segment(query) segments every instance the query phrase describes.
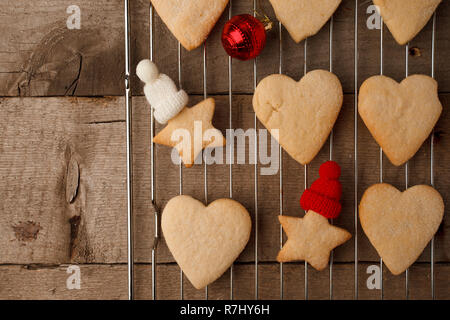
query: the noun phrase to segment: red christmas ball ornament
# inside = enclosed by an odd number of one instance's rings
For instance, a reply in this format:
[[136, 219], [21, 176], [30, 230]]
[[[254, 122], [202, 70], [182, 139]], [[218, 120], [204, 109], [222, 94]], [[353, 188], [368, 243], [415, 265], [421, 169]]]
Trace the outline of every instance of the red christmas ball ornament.
[[266, 42], [266, 33], [264, 24], [259, 20], [248, 14], [242, 14], [233, 17], [226, 23], [223, 29], [221, 40], [224, 48], [228, 55], [243, 61], [255, 58], [260, 54], [264, 47]]

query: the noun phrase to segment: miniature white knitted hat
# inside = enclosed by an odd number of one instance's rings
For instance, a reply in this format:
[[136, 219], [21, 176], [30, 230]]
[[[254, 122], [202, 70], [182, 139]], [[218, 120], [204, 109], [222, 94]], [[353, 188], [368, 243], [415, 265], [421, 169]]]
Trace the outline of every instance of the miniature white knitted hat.
[[176, 116], [188, 103], [188, 96], [185, 91], [181, 90], [178, 91], [174, 82], [166, 74], [160, 74], [156, 65], [148, 59], [146, 59], [139, 62], [136, 69], [136, 74], [145, 84], [144, 89], [144, 93], [151, 106], [155, 110], [154, 115], [156, 121], [162, 124], [166, 124], [168, 120], [169, 120]]

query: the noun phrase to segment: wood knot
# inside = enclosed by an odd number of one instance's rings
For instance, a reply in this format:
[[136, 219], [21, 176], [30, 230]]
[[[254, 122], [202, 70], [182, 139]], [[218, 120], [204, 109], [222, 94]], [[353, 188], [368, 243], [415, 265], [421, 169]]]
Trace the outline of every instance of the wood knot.
[[19, 221], [18, 225], [12, 226], [12, 228], [15, 234], [15, 236], [19, 241], [28, 242], [35, 240], [36, 240], [39, 232], [42, 228], [39, 223], [32, 221], [23, 222]]
[[78, 162], [75, 158], [74, 156], [71, 156], [68, 162], [66, 176], [66, 186], [65, 191], [66, 201], [70, 204], [74, 202], [78, 192], [79, 182], [79, 166]]
[[409, 49], [409, 52], [410, 56], [415, 57], [420, 57], [422, 55], [421, 52], [420, 48], [416, 47], [413, 47]]
[[439, 130], [435, 130], [434, 133], [433, 137], [434, 141], [434, 143], [438, 143], [442, 140], [444, 133], [443, 131]]

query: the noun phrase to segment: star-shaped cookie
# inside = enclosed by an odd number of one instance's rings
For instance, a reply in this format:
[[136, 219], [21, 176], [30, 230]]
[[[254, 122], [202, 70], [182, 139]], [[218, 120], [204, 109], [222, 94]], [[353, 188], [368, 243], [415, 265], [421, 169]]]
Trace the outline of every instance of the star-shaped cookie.
[[303, 218], [298, 218], [286, 216], [278, 216], [279, 220], [288, 237], [287, 241], [277, 256], [277, 262], [283, 262], [304, 260], [311, 264], [316, 270], [323, 270], [328, 264], [330, 252], [336, 247], [342, 244], [351, 238], [351, 234], [345, 230], [329, 224], [328, 219], [310, 209]]
[[176, 148], [182, 161], [186, 167], [192, 167], [195, 159], [204, 148], [211, 147], [221, 147], [225, 145], [225, 139], [220, 131], [212, 126], [212, 119], [214, 114], [215, 104], [214, 99], [209, 98], [190, 108], [186, 107], [175, 117], [168, 121], [168, 125], [153, 138], [153, 142], [159, 144]]

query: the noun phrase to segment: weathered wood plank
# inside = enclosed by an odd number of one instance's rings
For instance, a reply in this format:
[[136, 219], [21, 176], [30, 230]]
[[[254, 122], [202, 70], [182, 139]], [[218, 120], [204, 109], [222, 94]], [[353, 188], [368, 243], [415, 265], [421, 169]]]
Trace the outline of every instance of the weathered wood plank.
[[[126, 263], [125, 131], [123, 97], [110, 98], [44, 98], [0, 100], [0, 213], [0, 263], [26, 264], [33, 263]], [[82, 15], [82, 30], [67, 30], [66, 4], [58, 1], [6, 1], [0, 3], [0, 29], [8, 38], [0, 43], [0, 96], [98, 96], [123, 94], [123, 1], [78, 1]], [[255, 205], [254, 166], [248, 164], [232, 166], [232, 196], [247, 207], [255, 224], [256, 204], [258, 208], [258, 247], [260, 298], [279, 298], [279, 264], [272, 264], [279, 248], [279, 174], [264, 177], [258, 173], [258, 200]], [[134, 158], [134, 205], [136, 217], [136, 262], [150, 263], [154, 224], [150, 195], [150, 134], [149, 109], [143, 97], [135, 97], [133, 110]], [[334, 129], [333, 158], [341, 164], [344, 191], [342, 215], [334, 223], [354, 233], [354, 143], [354, 96], [347, 94], [342, 111]], [[354, 0], [344, 0], [334, 16], [334, 69], [347, 93], [353, 92]], [[254, 128], [254, 117], [250, 95], [253, 91], [253, 62], [233, 61], [233, 128]], [[228, 59], [220, 44], [220, 31], [228, 16], [227, 9], [206, 43], [207, 57], [207, 94], [228, 93]], [[362, 2], [359, 9], [358, 83], [380, 72], [379, 30], [369, 30], [366, 25], [368, 2]], [[450, 195], [449, 142], [448, 138], [450, 94], [441, 94], [444, 112], [436, 128], [435, 159], [435, 184], [448, 206]], [[362, 122], [358, 118], [358, 200], [367, 187], [379, 181], [379, 149]], [[440, 92], [450, 92], [450, 62], [447, 56], [450, 49], [450, 1], [443, 1], [437, 12], [436, 73]], [[155, 193], [158, 207], [162, 208], [169, 199], [180, 192], [180, 168], [171, 162], [169, 149], [156, 145]], [[154, 24], [154, 58], [162, 71], [178, 80], [177, 42], [155, 13]], [[149, 57], [149, 0], [132, 1], [132, 69], [140, 59]], [[283, 214], [301, 216], [298, 200], [303, 189], [303, 168], [283, 152]], [[191, 97], [191, 105], [201, 100], [203, 92], [203, 56], [201, 47], [191, 52], [181, 51], [181, 84], [188, 92], [200, 95]], [[238, 261], [233, 274], [236, 298], [254, 298], [255, 228], [249, 243]], [[335, 297], [351, 298], [353, 269], [340, 263], [354, 261], [354, 243], [353, 239], [335, 250], [335, 278], [345, 278], [346, 282], [335, 281]], [[282, 71], [297, 80], [303, 75], [304, 43], [295, 44], [283, 27], [282, 34]], [[431, 23], [410, 43], [422, 54], [409, 57], [409, 72], [431, 74]], [[309, 40], [307, 48], [308, 70], [329, 67], [329, 24]], [[405, 76], [405, 48], [397, 45], [385, 28], [384, 46], [385, 74], [399, 80]], [[229, 196], [229, 165], [210, 165], [207, 169], [207, 201]], [[257, 79], [278, 71], [279, 60], [278, 26], [268, 33], [268, 46], [257, 61]], [[409, 164], [409, 184], [430, 183], [430, 144], [428, 140]], [[160, 297], [179, 299], [179, 268], [174, 264], [158, 266]], [[204, 201], [204, 167], [199, 165], [182, 170], [182, 191]], [[303, 264], [286, 264], [285, 298], [303, 298]], [[411, 267], [411, 298], [428, 298], [429, 266], [419, 263]], [[328, 298], [328, 274], [310, 269], [310, 298]], [[449, 218], [447, 214], [436, 238], [436, 261], [449, 261]], [[384, 156], [384, 180], [401, 189], [405, 187], [405, 167], [393, 167]], [[224, 132], [229, 127], [228, 96], [216, 96], [215, 125]], [[377, 262], [378, 256], [358, 225], [358, 260]], [[386, 298], [404, 298], [404, 276], [393, 277], [386, 271]], [[104, 295], [108, 298], [126, 298], [126, 266], [109, 266], [124, 276]], [[139, 295], [150, 297], [149, 265], [138, 265], [136, 282]], [[229, 297], [230, 271], [209, 288], [210, 299]], [[330, 157], [328, 142], [308, 168], [308, 183], [316, 179], [319, 165]], [[448, 269], [438, 264], [436, 278], [439, 295], [448, 299]], [[253, 1], [235, 0], [232, 14], [252, 13]], [[158, 263], [174, 262], [163, 238], [158, 248]], [[365, 290], [365, 276], [360, 276], [360, 298], [379, 298], [377, 290]], [[185, 299], [204, 298], [204, 292], [196, 290], [184, 280]], [[11, 288], [7, 295], [39, 298], [37, 291], [14, 293]], [[268, 1], [261, 1], [260, 10], [276, 20]], [[142, 86], [133, 75], [133, 93], [142, 95]], [[431, 252], [428, 247], [418, 261], [429, 262]], [[4, 266], [12, 277], [21, 275], [13, 266]], [[42, 278], [50, 283], [60, 276], [50, 273]], [[101, 288], [100, 280], [92, 276], [92, 288]], [[360, 263], [359, 275], [365, 275], [367, 263]], [[93, 291], [76, 295], [85, 298], [96, 297]], [[246, 142], [247, 158], [255, 157]], [[60, 297], [70, 297], [62, 292]]]
[[81, 29], [67, 29], [66, 21], [70, 15], [65, 12], [70, 3], [53, 0], [32, 2], [7, 0], [0, 4], [1, 21], [0, 29], [4, 37], [0, 45], [0, 96], [6, 96], [91, 95], [118, 95], [122, 93], [124, 68], [118, 67], [124, 65], [123, 24], [123, 5], [121, 1], [78, 1], [77, 4], [81, 11]]
[[[127, 273], [126, 266], [122, 265], [80, 265], [81, 281], [81, 290], [74, 289], [69, 290], [66, 284], [67, 278], [71, 275], [67, 273], [67, 265], [39, 267], [15, 265], [13, 266], [0, 266], [0, 295], [1, 299], [127, 299]], [[138, 268], [136, 276], [140, 278], [140, 282], [136, 282], [138, 292], [143, 286], [148, 285], [142, 275], [146, 268]]]
[[[8, 98], [0, 100], [1, 129], [2, 137], [0, 145], [1, 207], [1, 240], [0, 263], [67, 263], [71, 261], [99, 263], [126, 262], [126, 220], [125, 165], [123, 97], [110, 98]], [[144, 97], [135, 97], [134, 102], [134, 201], [137, 231], [135, 237], [137, 262], [150, 262], [154, 228], [153, 213], [150, 198], [149, 111]], [[353, 96], [346, 95], [344, 105], [334, 131], [333, 157], [342, 165], [343, 211], [335, 223], [354, 233], [353, 154]], [[263, 166], [260, 162], [258, 170], [258, 229], [259, 261], [274, 261], [279, 248], [279, 174], [272, 176], [262, 176], [260, 170]], [[179, 166], [172, 163], [169, 149], [156, 146], [156, 199], [158, 207], [162, 209], [168, 200], [179, 193]], [[449, 119], [447, 107], [450, 103], [450, 95], [441, 95], [445, 111], [436, 128], [439, 138], [435, 144], [435, 168], [436, 186], [447, 202], [450, 197], [448, 159], [449, 140], [445, 134]], [[379, 149], [363, 124], [359, 122], [359, 183], [358, 198], [370, 184], [378, 182]], [[303, 168], [283, 153], [283, 214], [298, 216], [302, 214], [298, 202], [303, 186]], [[233, 197], [247, 207], [255, 225], [254, 165], [233, 165]], [[208, 165], [208, 201], [229, 195], [229, 165]], [[251, 95], [233, 97], [234, 127], [246, 129], [254, 126], [254, 116], [251, 105]], [[204, 165], [197, 165], [192, 168], [183, 170], [183, 192], [204, 200]], [[427, 142], [410, 164], [410, 183], [429, 183], [429, 145]], [[449, 219], [447, 214], [436, 238], [436, 261], [448, 261], [449, 243], [448, 237]], [[66, 199], [67, 171], [75, 161], [78, 165], [80, 177], [74, 200], [69, 204]], [[217, 106], [215, 125], [224, 132], [228, 125], [228, 96], [216, 96]], [[360, 228], [358, 234], [358, 251], [360, 261], [377, 261], [378, 257]], [[385, 180], [404, 189], [404, 168], [394, 168], [385, 160]], [[308, 169], [308, 183], [316, 179], [318, 166], [330, 156], [328, 142]], [[335, 261], [354, 261], [354, 244], [353, 239], [335, 250]], [[255, 229], [251, 238], [239, 261], [254, 261]], [[158, 248], [158, 262], [174, 262], [163, 240]], [[419, 261], [429, 261], [430, 254], [428, 248]], [[246, 157], [254, 158], [253, 152], [247, 146]], [[81, 216], [81, 221], [70, 220], [73, 216]], [[194, 97], [192, 103], [202, 98]]]
[[[66, 283], [68, 276], [67, 265], [47, 266], [24, 266], [20, 265], [0, 266], [0, 299], [127, 299], [127, 265], [112, 265], [80, 264], [81, 289], [68, 290]], [[174, 264], [164, 264], [157, 267], [157, 299], [180, 299], [179, 268]], [[293, 300], [304, 300], [304, 285], [303, 264], [290, 264], [284, 264], [284, 299]], [[349, 300], [354, 298], [354, 275], [353, 264], [335, 264], [333, 283], [334, 291], [333, 298]], [[261, 273], [259, 288], [261, 299], [280, 299], [279, 265], [274, 263], [260, 265]], [[239, 278], [234, 281], [234, 299], [254, 299], [254, 269], [252, 264], [236, 264], [234, 272]], [[411, 268], [410, 299], [431, 299], [431, 294], [428, 264], [419, 264]], [[311, 271], [308, 278], [308, 299], [329, 299], [329, 275], [327, 271], [319, 272]], [[151, 265], [141, 264], [136, 266], [136, 299], [151, 299]], [[384, 275], [384, 285], [385, 299], [405, 299], [404, 276], [393, 276], [387, 271]], [[436, 299], [450, 299], [450, 293], [448, 289], [450, 268], [448, 264], [437, 264], [436, 269]], [[363, 262], [360, 266], [359, 287], [359, 299], [380, 299], [380, 290], [368, 288], [366, 284], [368, 275], [366, 271], [369, 264]], [[209, 299], [228, 299], [230, 293], [227, 273], [210, 286]], [[184, 290], [186, 299], [204, 299], [204, 290], [196, 290], [186, 280]]]
[[[42, 96], [67, 95], [90, 96], [123, 95], [124, 54], [123, 37], [123, 3], [118, 0], [111, 1], [103, 0], [93, 2], [81, 0], [77, 3], [81, 10], [81, 30], [69, 30], [66, 25], [68, 4], [60, 1], [39, 0], [35, 2], [6, 0], [0, 4], [0, 10], [3, 18], [0, 22], [0, 30], [8, 37], [0, 45], [0, 96]], [[345, 92], [353, 92], [354, 0], [344, 0], [334, 16], [334, 70], [342, 81]], [[220, 43], [220, 34], [228, 14], [227, 9], [213, 30], [206, 44], [208, 55], [208, 87], [210, 93], [228, 93], [228, 80], [222, 71], [226, 71], [227, 57]], [[379, 49], [379, 30], [369, 30], [366, 25], [367, 17], [366, 8], [373, 3], [368, 1], [360, 3], [359, 14], [359, 48], [360, 60], [359, 69], [360, 83], [369, 76], [378, 73]], [[446, 57], [450, 46], [450, 2], [444, 1], [437, 10], [436, 75], [442, 92], [450, 92], [450, 63]], [[149, 14], [150, 4], [148, 0], [138, 0], [131, 3], [132, 53], [132, 71], [139, 60], [149, 57]], [[174, 78], [178, 79], [177, 42], [155, 13], [154, 24], [154, 57], [161, 70]], [[202, 74], [196, 71], [202, 60], [202, 47], [190, 52], [182, 49], [183, 87], [190, 93], [203, 93]], [[303, 43], [295, 44], [285, 31], [283, 37], [283, 55], [286, 74], [298, 79], [302, 75]], [[328, 67], [328, 28], [327, 24], [317, 35], [309, 39], [308, 57], [310, 68]], [[386, 72], [400, 80], [403, 75], [403, 48], [394, 42], [388, 30], [385, 31]], [[431, 22], [410, 44], [419, 48], [422, 54], [411, 58], [418, 63], [411, 71], [429, 73], [431, 36]], [[253, 86], [250, 77], [254, 63], [235, 61], [233, 69], [235, 73], [233, 88], [236, 93], [253, 93]], [[268, 33], [267, 46], [259, 60], [270, 61], [278, 58], [278, 28], [276, 27]], [[253, 1], [237, 0], [233, 2], [233, 14], [252, 13]], [[261, 1], [259, 11], [266, 13], [272, 20], [277, 21], [268, 1]], [[259, 63], [259, 69], [267, 73], [274, 71], [278, 65]], [[133, 75], [133, 90], [136, 95], [143, 93], [138, 79]]]
[[[75, 261], [103, 261], [116, 262], [124, 258], [124, 247], [117, 243], [117, 237], [124, 234], [124, 227], [126, 223], [124, 189], [125, 185], [124, 164], [124, 131], [122, 98], [105, 98], [101, 99], [81, 98], [49, 98], [43, 99], [16, 98], [0, 100], [1, 136], [0, 144], [1, 208], [0, 222], [1, 263], [61, 263], [69, 261], [70, 254]], [[73, 161], [79, 169], [79, 178], [74, 179], [78, 185], [75, 190], [75, 197], [70, 201], [66, 201], [66, 188], [68, 169], [73, 170]], [[40, 225], [41, 230], [34, 230], [34, 236], [27, 240], [21, 239], [14, 228], [25, 227], [23, 223]], [[82, 216], [76, 231], [75, 224], [68, 221], [75, 216]], [[23, 228], [18, 234], [30, 232], [27, 228]]]

